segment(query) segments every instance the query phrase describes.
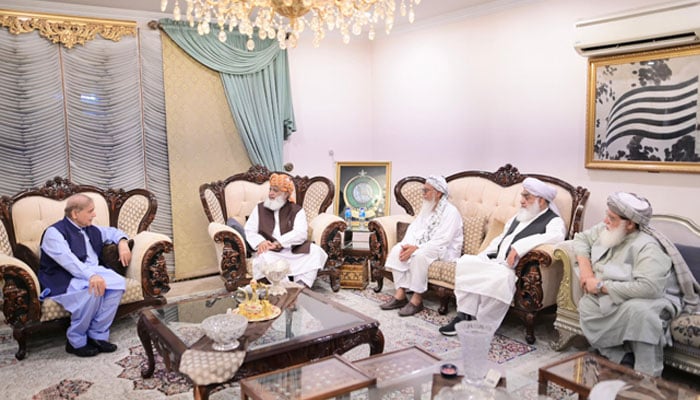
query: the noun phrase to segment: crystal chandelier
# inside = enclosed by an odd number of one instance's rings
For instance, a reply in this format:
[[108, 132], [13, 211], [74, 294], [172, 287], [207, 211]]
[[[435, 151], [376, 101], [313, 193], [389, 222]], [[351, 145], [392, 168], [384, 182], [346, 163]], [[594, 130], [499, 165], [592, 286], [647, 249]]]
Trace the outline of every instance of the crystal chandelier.
[[[256, 28], [260, 39], [277, 39], [281, 48], [295, 47], [301, 33], [308, 29], [313, 32], [313, 45], [318, 48], [327, 31], [339, 30], [346, 45], [350, 40], [351, 34], [360, 35], [366, 29], [369, 40], [373, 40], [375, 36], [375, 24], [380, 21], [384, 21], [384, 29], [388, 35], [394, 24], [397, 0], [174, 0], [173, 17], [177, 22], [183, 18], [180, 2], [186, 3], [185, 17], [191, 28], [196, 24], [199, 35], [210, 34], [210, 23], [214, 21], [219, 28], [218, 39], [226, 42], [226, 29], [232, 31], [236, 26], [241, 34], [248, 36], [247, 47], [249, 51], [254, 49], [253, 36]], [[414, 6], [419, 4], [421, 0], [400, 0], [399, 13], [412, 23], [415, 17]], [[169, 0], [161, 0], [161, 11], [165, 12]]]

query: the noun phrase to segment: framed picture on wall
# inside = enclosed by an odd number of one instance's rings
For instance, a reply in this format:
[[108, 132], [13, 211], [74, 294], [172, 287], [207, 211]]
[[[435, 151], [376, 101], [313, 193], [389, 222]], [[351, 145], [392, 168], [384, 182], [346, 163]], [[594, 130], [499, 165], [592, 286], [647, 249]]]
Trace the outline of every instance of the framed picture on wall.
[[700, 126], [698, 121], [699, 107], [700, 45], [589, 59], [586, 149], [586, 168], [652, 171], [700, 172]]
[[353, 220], [358, 220], [361, 208], [364, 208], [366, 219], [387, 215], [390, 207], [391, 162], [336, 162], [335, 199], [335, 214], [344, 217], [345, 209], [349, 206]]

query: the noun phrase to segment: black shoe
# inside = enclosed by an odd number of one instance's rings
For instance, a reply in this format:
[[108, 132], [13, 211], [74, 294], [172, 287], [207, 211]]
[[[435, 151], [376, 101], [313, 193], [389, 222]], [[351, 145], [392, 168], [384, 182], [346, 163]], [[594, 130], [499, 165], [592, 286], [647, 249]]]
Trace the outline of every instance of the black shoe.
[[114, 344], [107, 341], [99, 340], [88, 338], [88, 344], [92, 346], [98, 350], [98, 352], [105, 353], [109, 353], [113, 352], [117, 350], [117, 345]]
[[471, 315], [466, 314], [459, 311], [456, 316], [448, 324], [443, 326], [438, 329], [440, 333], [446, 336], [453, 336], [457, 335], [456, 328], [456, 324], [463, 321], [469, 321], [472, 319]]
[[621, 361], [620, 360], [620, 364], [629, 368], [634, 369], [635, 359], [634, 353], [630, 352], [626, 353], [625, 353]]
[[68, 353], [76, 355], [80, 357], [91, 357], [95, 356], [100, 352], [97, 348], [88, 343], [84, 346], [79, 348], [74, 348], [68, 341], [65, 348]]

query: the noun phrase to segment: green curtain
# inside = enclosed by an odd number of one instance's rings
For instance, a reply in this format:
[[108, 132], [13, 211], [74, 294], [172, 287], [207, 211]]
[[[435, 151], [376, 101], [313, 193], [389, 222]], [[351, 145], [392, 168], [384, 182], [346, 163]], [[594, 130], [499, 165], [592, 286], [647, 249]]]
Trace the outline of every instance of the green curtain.
[[227, 99], [235, 122], [252, 162], [266, 166], [269, 170], [283, 170], [283, 142], [295, 129], [295, 125], [291, 94], [287, 52], [279, 48], [276, 40], [269, 39], [264, 40], [254, 37], [255, 51], [245, 50], [248, 37], [235, 31], [227, 32], [227, 41], [222, 43], [217, 37], [218, 27], [212, 25], [212, 32], [207, 35], [199, 35], [195, 28], [191, 28], [184, 22], [180, 22], [169, 19], [161, 19], [160, 24], [162, 28], [175, 43], [194, 59], [207, 67], [220, 73]]

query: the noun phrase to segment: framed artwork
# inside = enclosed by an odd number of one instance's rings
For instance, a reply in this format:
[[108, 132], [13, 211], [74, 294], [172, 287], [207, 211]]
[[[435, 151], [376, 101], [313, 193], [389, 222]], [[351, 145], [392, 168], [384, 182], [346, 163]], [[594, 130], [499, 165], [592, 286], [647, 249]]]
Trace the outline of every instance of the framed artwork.
[[365, 209], [366, 219], [388, 215], [390, 204], [391, 162], [336, 162], [335, 199], [335, 214], [343, 218], [346, 207], [350, 207], [353, 220], [358, 220], [361, 207]]
[[699, 105], [700, 45], [589, 59], [586, 149], [586, 168], [651, 171], [690, 172], [700, 172], [700, 125], [698, 121]]

